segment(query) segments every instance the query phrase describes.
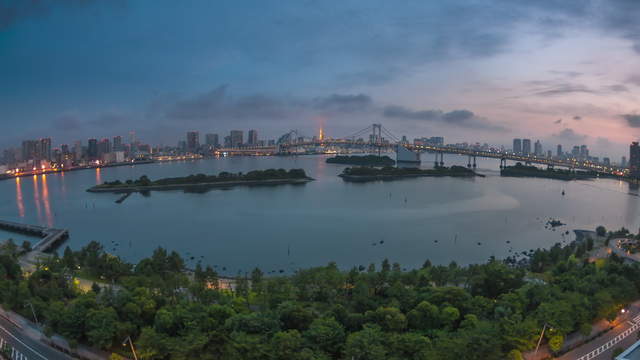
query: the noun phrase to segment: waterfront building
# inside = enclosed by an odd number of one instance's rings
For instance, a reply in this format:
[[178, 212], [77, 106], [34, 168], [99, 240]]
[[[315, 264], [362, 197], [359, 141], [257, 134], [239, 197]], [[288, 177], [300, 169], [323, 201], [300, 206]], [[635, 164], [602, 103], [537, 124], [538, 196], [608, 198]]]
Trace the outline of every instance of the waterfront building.
[[578, 158], [580, 155], [580, 147], [578, 146], [573, 146], [571, 153], [572, 157], [574, 158]]
[[547, 154], [547, 158], [550, 158], [548, 159], [552, 158], [553, 154], [552, 156], [552, 151], [550, 150], [548, 150]]
[[123, 151], [124, 149], [123, 145], [122, 138], [121, 136], [117, 136], [113, 137], [113, 151]]
[[81, 141], [76, 141], [74, 144], [73, 149], [74, 159], [76, 162], [80, 162], [82, 159], [83, 154], [83, 150]]
[[98, 144], [98, 157], [99, 159], [103, 159], [105, 154], [107, 154], [111, 152], [111, 144], [109, 139], [107, 138], [103, 138]]
[[534, 155], [537, 156], [541, 156], [543, 155], [543, 151], [541, 143], [539, 140], [536, 140], [536, 141], [534, 145]]
[[562, 157], [563, 155], [563, 149], [561, 144], [558, 144], [557, 147], [557, 157]]
[[608, 157], [603, 157], [602, 162], [602, 164], [606, 166], [610, 166], [610, 158]]
[[197, 131], [189, 131], [191, 132], [187, 132], [186, 140], [187, 146], [187, 151], [192, 152], [194, 153], [198, 151], [200, 147], [200, 143], [199, 132]]
[[247, 145], [252, 146], [256, 146], [258, 141], [258, 135], [257, 130], [249, 130], [248, 134]]
[[518, 138], [514, 138], [516, 139], [513, 139], [513, 153], [517, 154], [521, 154], [522, 152], [522, 140]]
[[625, 167], [627, 166], [627, 160], [626, 156], [622, 156], [621, 161], [621, 162], [620, 166], [624, 168]]
[[230, 147], [233, 148], [237, 148], [243, 145], [243, 131], [239, 130], [231, 130], [230, 135]]
[[52, 143], [51, 138], [42, 138], [44, 139], [40, 139], [40, 152], [38, 158], [40, 160], [44, 160], [51, 161], [52, 157]]
[[529, 156], [531, 153], [531, 140], [529, 139], [523, 139], [522, 142], [522, 155], [527, 156]]
[[89, 160], [97, 160], [98, 156], [98, 148], [97, 139], [93, 138], [92, 138], [88, 140], [88, 146], [87, 155]]
[[581, 145], [580, 148], [580, 158], [583, 159], [588, 159], [589, 157], [589, 151], [587, 147], [587, 145]]
[[212, 133], [207, 133], [209, 134], [205, 134], [205, 144], [211, 148], [214, 148], [219, 147], [219, 138], [218, 134]]
[[629, 165], [629, 173], [631, 177], [636, 179], [640, 179], [640, 144], [637, 142], [633, 142], [630, 146]]

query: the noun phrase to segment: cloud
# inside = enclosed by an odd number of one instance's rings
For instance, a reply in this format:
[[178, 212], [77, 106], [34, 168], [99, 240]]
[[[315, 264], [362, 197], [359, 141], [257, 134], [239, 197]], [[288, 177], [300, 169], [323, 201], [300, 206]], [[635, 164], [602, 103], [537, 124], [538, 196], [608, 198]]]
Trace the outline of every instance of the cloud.
[[553, 86], [542, 89], [535, 90], [531, 95], [545, 97], [560, 96], [575, 93], [582, 93], [595, 94], [596, 92], [583, 85], [570, 84], [566, 83]]
[[208, 92], [186, 99], [180, 100], [168, 106], [165, 112], [165, 116], [170, 119], [196, 121], [222, 119], [270, 118], [284, 117], [288, 114], [285, 104], [280, 100], [264, 95], [254, 95], [241, 97], [237, 99], [230, 97], [227, 93], [228, 85], [222, 85]]
[[561, 131], [552, 135], [553, 137], [557, 139], [564, 140], [572, 142], [577, 142], [585, 140], [587, 136], [582, 134], [576, 133], [573, 129], [569, 128], [566, 128]]
[[561, 75], [570, 78], [575, 78], [583, 75], [583, 73], [574, 71], [557, 71], [553, 70], [549, 72], [557, 75]]
[[[11, 0], [5, 1], [0, 1], [0, 30], [6, 29], [15, 24], [27, 19], [34, 17], [40, 17], [48, 15], [56, 8], [61, 8], [70, 9], [86, 7], [93, 3], [99, 2], [96, 0], [20, 0], [13, 1]], [[112, 2], [122, 6], [126, 0], [121, 0]]]
[[582, 117], [577, 115], [573, 117], [573, 120], [579, 121], [582, 120]]
[[78, 118], [74, 115], [66, 114], [56, 118], [53, 121], [52, 127], [56, 130], [67, 131], [74, 131], [82, 129], [82, 124]]
[[627, 78], [626, 83], [629, 83], [638, 86], [640, 86], [640, 74], [636, 74], [628, 77], [628, 80]]
[[557, 125], [562, 123], [562, 119], [558, 119], [553, 122], [553, 123]]
[[624, 114], [620, 116], [625, 120], [626, 120], [627, 125], [632, 128], [640, 128], [640, 115], [638, 114]]
[[454, 110], [449, 112], [445, 112], [436, 109], [422, 110], [414, 110], [404, 107], [396, 105], [390, 105], [383, 108], [383, 117], [388, 118], [414, 120], [419, 120], [431, 122], [437, 122], [443, 124], [471, 128], [498, 131], [506, 131], [504, 127], [497, 125], [491, 123], [484, 118], [476, 116], [474, 113], [468, 110]]
[[366, 110], [372, 106], [372, 100], [369, 96], [364, 94], [348, 95], [333, 94], [327, 97], [314, 99], [314, 108], [324, 111], [343, 112], [349, 113]]
[[620, 84], [616, 84], [614, 85], [606, 86], [605, 88], [611, 91], [616, 92], [627, 92], [630, 90], [624, 85]]

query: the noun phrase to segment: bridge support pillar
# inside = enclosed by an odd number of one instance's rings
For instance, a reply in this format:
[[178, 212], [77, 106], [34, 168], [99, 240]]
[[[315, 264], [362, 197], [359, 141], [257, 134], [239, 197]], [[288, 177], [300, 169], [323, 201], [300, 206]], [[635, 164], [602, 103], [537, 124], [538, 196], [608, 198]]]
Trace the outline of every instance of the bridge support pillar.
[[477, 166], [476, 161], [476, 157], [474, 154], [473, 159], [473, 168], [475, 169]]
[[444, 165], [443, 157], [444, 153], [442, 152], [440, 152], [440, 166], [443, 167]]
[[467, 167], [470, 168], [471, 168], [471, 155], [468, 155], [468, 162]]
[[507, 159], [505, 158], [501, 158], [500, 161], [500, 169], [506, 168], [507, 166]]
[[435, 168], [439, 167], [438, 156], [438, 152], [436, 152], [435, 155], [435, 161], [434, 166]]

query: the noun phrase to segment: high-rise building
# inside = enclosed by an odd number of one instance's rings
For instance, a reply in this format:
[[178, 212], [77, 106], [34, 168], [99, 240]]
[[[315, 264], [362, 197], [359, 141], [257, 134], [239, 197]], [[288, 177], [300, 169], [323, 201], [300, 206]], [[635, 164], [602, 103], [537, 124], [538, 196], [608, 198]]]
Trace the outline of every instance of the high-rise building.
[[627, 166], [627, 160], [626, 156], [622, 156], [621, 161], [621, 162], [620, 166], [624, 168], [625, 167]]
[[518, 138], [514, 138], [516, 139], [513, 139], [513, 153], [517, 154], [521, 154], [522, 152], [522, 140]]
[[572, 157], [574, 158], [578, 158], [580, 155], [580, 147], [578, 146], [573, 146], [571, 153]]
[[531, 140], [529, 139], [523, 139], [522, 142], [522, 155], [527, 156], [529, 156], [531, 153]]
[[534, 155], [537, 156], [541, 156], [543, 155], [543, 151], [541, 143], [539, 140], [535, 140], [537, 141], [534, 144]]
[[610, 166], [610, 158], [608, 157], [603, 157], [602, 162], [602, 164], [606, 166]]
[[249, 129], [247, 143], [250, 146], [256, 146], [258, 141], [258, 135], [257, 130], [252, 130], [254, 129], [250, 130]]
[[186, 141], [187, 145], [187, 151], [191, 152], [195, 152], [194, 153], [198, 151], [200, 147], [199, 132], [197, 131], [189, 131], [191, 132], [187, 132], [187, 137]]
[[21, 151], [22, 159], [23, 161], [27, 161], [36, 159], [37, 155], [37, 148], [40, 146], [37, 146], [38, 142], [34, 140], [24, 140], [22, 143], [22, 153]]
[[76, 141], [74, 144], [73, 150], [74, 156], [74, 160], [78, 162], [82, 159], [83, 152], [82, 145], [81, 141]]
[[117, 136], [113, 137], [113, 151], [123, 151], [124, 147], [123, 146], [122, 137], [120, 136]]
[[51, 161], [52, 157], [52, 145], [51, 138], [42, 138], [44, 139], [40, 139], [40, 151], [39, 158], [40, 160], [44, 160]]
[[550, 158], [548, 159], [552, 158], [553, 154], [552, 155], [552, 150], [548, 150], [547, 153], [547, 158]]
[[207, 146], [215, 148], [219, 146], [219, 138], [218, 134], [212, 133], [210, 133], [205, 135], [205, 143]]
[[633, 142], [630, 146], [629, 167], [629, 173], [632, 178], [639, 179], [640, 177], [640, 144], [637, 142]]
[[88, 140], [88, 145], [87, 156], [89, 160], [97, 160], [98, 158], [98, 146], [97, 139], [93, 138], [92, 138]]
[[98, 144], [98, 156], [97, 154], [98, 159], [102, 160], [105, 154], [107, 154], [111, 152], [111, 143], [109, 139], [107, 138], [103, 138]]
[[588, 159], [589, 157], [589, 151], [587, 147], [587, 145], [581, 145], [580, 148], [580, 158], [584, 159]]
[[562, 157], [563, 155], [563, 149], [561, 144], [558, 144], [557, 147], [557, 155], [558, 157]]
[[230, 133], [231, 148], [235, 148], [240, 147], [243, 143], [243, 131], [239, 130], [232, 130]]

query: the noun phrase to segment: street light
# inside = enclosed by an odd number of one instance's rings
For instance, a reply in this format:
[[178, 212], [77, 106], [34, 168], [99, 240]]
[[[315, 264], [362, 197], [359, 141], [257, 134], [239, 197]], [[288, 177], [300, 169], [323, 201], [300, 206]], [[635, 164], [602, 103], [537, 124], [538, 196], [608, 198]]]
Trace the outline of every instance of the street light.
[[134, 345], [130, 336], [126, 336], [128, 337], [124, 339], [122, 345], [125, 346], [126, 346], [127, 342], [129, 343], [135, 360], [138, 360], [137, 355], [135, 350]]
[[25, 301], [25, 305], [29, 305], [30, 307], [35, 320], [37, 326], [38, 325], [39, 327], [39, 322], [33, 306], [31, 302], [27, 301], [26, 303]]
[[[548, 325], [546, 322], [544, 325], [535, 350], [534, 355], [537, 354], [537, 353], [546, 329]], [[554, 329], [550, 326], [549, 325], [549, 330], [553, 330]]]

